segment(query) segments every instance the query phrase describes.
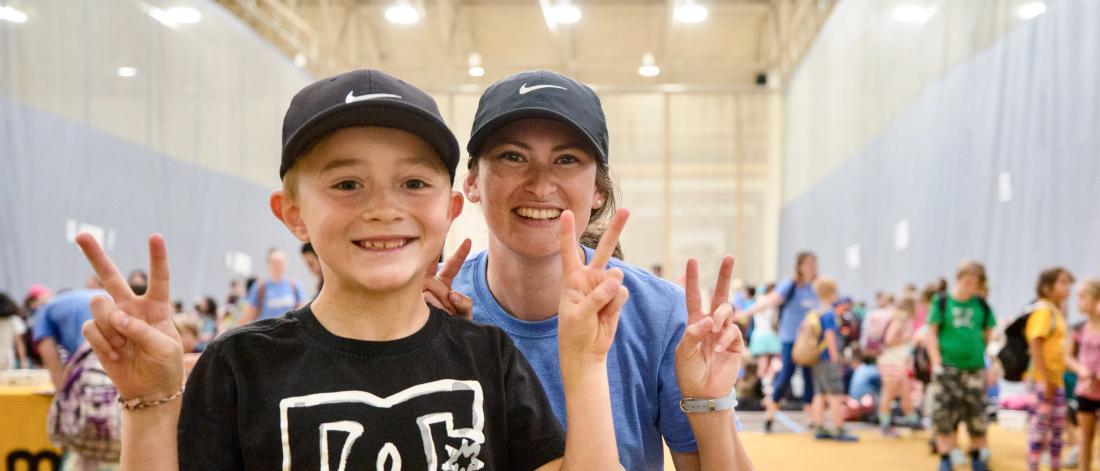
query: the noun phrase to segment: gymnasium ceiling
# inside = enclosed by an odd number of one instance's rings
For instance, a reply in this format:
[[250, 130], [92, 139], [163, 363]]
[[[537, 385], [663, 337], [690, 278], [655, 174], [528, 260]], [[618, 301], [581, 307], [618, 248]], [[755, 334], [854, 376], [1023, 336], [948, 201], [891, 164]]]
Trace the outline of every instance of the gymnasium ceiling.
[[[432, 90], [477, 90], [510, 73], [536, 68], [551, 68], [596, 86], [627, 90], [650, 90], [671, 86], [689, 89], [753, 90], [764, 73], [771, 88], [780, 88], [832, 9], [836, 0], [566, 0], [582, 12], [576, 24], [560, 24], [550, 19], [563, 0], [217, 0], [316, 77], [360, 67], [380, 68]], [[689, 1], [708, 9], [707, 18], [695, 24], [675, 21], [675, 8]], [[419, 13], [419, 22], [403, 25], [387, 21], [386, 10], [400, 1]], [[638, 73], [648, 53], [661, 73], [647, 78]], [[486, 73], [480, 78], [468, 73], [477, 60]]]

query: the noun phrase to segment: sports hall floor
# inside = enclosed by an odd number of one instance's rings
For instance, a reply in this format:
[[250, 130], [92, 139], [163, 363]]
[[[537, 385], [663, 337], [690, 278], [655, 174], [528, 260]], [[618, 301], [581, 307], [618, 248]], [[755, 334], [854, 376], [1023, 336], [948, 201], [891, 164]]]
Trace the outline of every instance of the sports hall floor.
[[[901, 438], [891, 439], [882, 437], [872, 424], [849, 424], [850, 429], [862, 440], [857, 443], [845, 443], [815, 440], [810, 433], [791, 433], [777, 423], [775, 428], [778, 432], [766, 435], [762, 431], [763, 413], [742, 411], [739, 415], [743, 423], [742, 439], [757, 470], [867, 471], [920, 470], [935, 471], [939, 460], [929, 452], [927, 441], [930, 436], [928, 431], [911, 433], [905, 429]], [[1026, 471], [1025, 450], [1025, 434], [1021, 431], [1010, 431], [992, 424], [989, 436], [992, 457], [990, 466], [993, 471]], [[787, 413], [796, 423], [804, 423], [801, 413]], [[675, 470], [666, 451], [666, 469]], [[956, 470], [969, 470], [969, 465], [964, 465]], [[965, 435], [961, 439], [965, 446]]]

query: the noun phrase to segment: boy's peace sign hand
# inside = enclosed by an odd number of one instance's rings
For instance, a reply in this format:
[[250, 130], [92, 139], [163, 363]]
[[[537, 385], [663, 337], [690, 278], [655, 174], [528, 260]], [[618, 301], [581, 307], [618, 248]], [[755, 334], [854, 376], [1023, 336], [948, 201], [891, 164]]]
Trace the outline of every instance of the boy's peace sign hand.
[[172, 321], [172, 307], [169, 301], [169, 278], [166, 249], [163, 238], [155, 234], [149, 237], [150, 271], [148, 290], [142, 297], [136, 295], [110, 259], [91, 235], [79, 234], [76, 241], [95, 271], [99, 280], [113, 299], [102, 296], [95, 297], [91, 304], [93, 319], [84, 324], [83, 333], [124, 400], [138, 399], [152, 401], [169, 397], [180, 389], [182, 382], [182, 346], [180, 337]]
[[686, 269], [686, 299], [688, 315], [688, 326], [676, 350], [676, 371], [681, 393], [684, 397], [707, 398], [718, 398], [729, 394], [736, 382], [745, 345], [739, 328], [734, 322], [732, 306], [727, 302], [729, 286], [733, 265], [733, 257], [727, 256], [723, 259], [708, 311], [703, 311], [697, 263], [696, 259], [689, 259]]
[[559, 309], [559, 348], [563, 356], [568, 353], [595, 356], [601, 359], [605, 358], [615, 334], [621, 308], [628, 298], [628, 291], [622, 284], [624, 274], [619, 268], [605, 269], [629, 216], [627, 209], [618, 209], [601, 239], [589, 264], [584, 265], [578, 253], [578, 246], [574, 230], [574, 214], [570, 211], [564, 211], [560, 217], [560, 254], [563, 265], [563, 283]]

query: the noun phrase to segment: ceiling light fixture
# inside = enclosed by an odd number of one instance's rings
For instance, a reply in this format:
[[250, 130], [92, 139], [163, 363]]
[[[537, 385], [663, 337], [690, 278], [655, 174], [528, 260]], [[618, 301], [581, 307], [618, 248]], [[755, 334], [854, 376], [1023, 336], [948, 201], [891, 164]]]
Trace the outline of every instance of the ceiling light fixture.
[[654, 56], [650, 53], [646, 53], [643, 57], [642, 64], [638, 70], [639, 75], [646, 77], [654, 77], [660, 75], [660, 68], [655, 63]]
[[917, 25], [922, 25], [928, 22], [935, 12], [935, 8], [913, 4], [896, 7], [892, 12], [892, 18], [899, 23]]
[[481, 59], [480, 54], [476, 53], [471, 53], [468, 58], [468, 67], [469, 65], [468, 74], [472, 77], [480, 77], [484, 76], [485, 72], [484, 68], [481, 65]]
[[417, 23], [420, 18], [420, 13], [412, 6], [403, 2], [398, 3], [385, 9], [385, 18], [392, 23], [403, 25], [409, 25]]
[[199, 11], [193, 8], [189, 7], [175, 6], [177, 7], [171, 7], [165, 10], [169, 17], [175, 21], [182, 24], [195, 24], [201, 21], [203, 15]]
[[560, 24], [573, 24], [578, 22], [582, 16], [581, 10], [567, 1], [564, 1], [554, 6], [551, 10], [554, 22]]
[[178, 6], [166, 9], [162, 9], [155, 7], [144, 7], [145, 11], [154, 19], [168, 27], [177, 30], [180, 25], [189, 24], [195, 24], [201, 21], [203, 15], [197, 10], [190, 7], [182, 7]]
[[707, 8], [698, 4], [693, 0], [687, 0], [677, 5], [674, 9], [674, 18], [677, 22], [684, 23], [698, 23], [704, 21], [708, 16], [709, 12]]
[[19, 10], [9, 6], [2, 6], [0, 9], [0, 19], [14, 23], [21, 24], [27, 22], [27, 15]]
[[1046, 9], [1045, 3], [1038, 1], [1024, 4], [1019, 7], [1016, 14], [1022, 19], [1029, 20], [1045, 13]]
[[135, 77], [137, 74], [137, 70], [132, 67], [125, 66], [117, 68], [117, 76], [127, 78]]

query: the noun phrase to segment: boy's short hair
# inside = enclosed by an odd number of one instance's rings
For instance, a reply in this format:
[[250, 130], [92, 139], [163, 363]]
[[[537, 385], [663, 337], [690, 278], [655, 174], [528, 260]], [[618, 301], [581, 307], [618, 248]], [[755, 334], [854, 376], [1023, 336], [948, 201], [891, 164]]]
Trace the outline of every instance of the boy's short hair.
[[419, 137], [431, 146], [445, 163], [453, 183], [460, 156], [460, 149], [456, 138], [444, 121], [434, 100], [419, 88], [378, 70], [360, 69], [319, 80], [302, 89], [294, 96], [284, 117], [282, 161], [279, 173], [285, 187], [293, 194], [294, 186], [293, 175], [288, 178], [288, 173], [299, 159], [307, 154], [323, 138], [340, 129], [359, 126], [389, 127], [406, 131]]
[[834, 279], [827, 277], [819, 277], [813, 284], [813, 290], [820, 300], [836, 296], [838, 289], [837, 283]]
[[964, 259], [958, 266], [956, 272], [956, 278], [957, 280], [967, 275], [973, 275], [978, 277], [979, 281], [984, 284], [986, 277], [986, 273], [984, 265], [972, 259]]

